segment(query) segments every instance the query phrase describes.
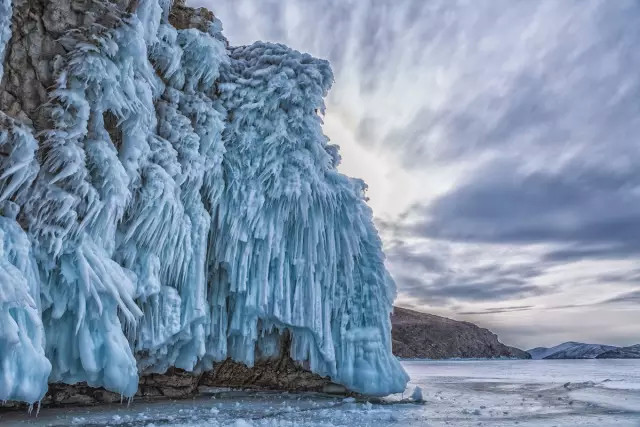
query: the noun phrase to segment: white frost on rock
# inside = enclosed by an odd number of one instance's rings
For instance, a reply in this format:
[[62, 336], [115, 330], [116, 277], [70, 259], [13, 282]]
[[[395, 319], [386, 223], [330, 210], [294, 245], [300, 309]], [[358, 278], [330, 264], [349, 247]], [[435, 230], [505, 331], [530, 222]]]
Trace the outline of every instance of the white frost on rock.
[[[38, 272], [31, 250], [31, 246], [28, 237], [12, 217], [0, 216], [0, 390], [0, 401], [15, 400], [34, 402], [42, 399], [47, 387], [47, 379], [51, 370], [51, 365], [44, 353], [44, 334], [38, 306], [39, 285]], [[13, 209], [6, 201], [0, 208], [4, 216]]]
[[[11, 212], [0, 221], [4, 251], [0, 255], [0, 317], [16, 327], [0, 334], [0, 384], [0, 398], [33, 402], [43, 396], [50, 367], [50, 380], [71, 383], [82, 381], [130, 396], [136, 392], [139, 373], [163, 372], [171, 366], [199, 372], [228, 357], [252, 366], [257, 358], [277, 355], [281, 334], [288, 333], [292, 338], [291, 356], [318, 373], [361, 393], [380, 395], [403, 391], [408, 378], [391, 351], [389, 315], [396, 288], [385, 268], [381, 244], [363, 197], [365, 184], [337, 173], [338, 151], [322, 133], [320, 116], [333, 76], [328, 63], [277, 44], [261, 43], [228, 50], [217, 19], [205, 31], [175, 28], [168, 23], [168, 1], [140, 0], [137, 14], [124, 16], [113, 30], [100, 25], [71, 33], [62, 41], [69, 52], [60, 62], [60, 73], [45, 109], [53, 126], [41, 134], [39, 163], [34, 155], [38, 145], [31, 132], [17, 123], [0, 128], [0, 145], [10, 156], [0, 158], [0, 198]], [[6, 42], [0, 15], [0, 49]], [[31, 370], [16, 365], [17, 353]], [[9, 3], [0, 0], [0, 12]]]
[[[40, 313], [40, 276], [29, 237], [17, 222], [20, 204], [24, 204], [29, 199], [29, 189], [38, 172], [38, 165], [35, 158], [37, 143], [30, 129], [0, 112], [0, 187], [0, 401], [12, 399], [30, 402], [35, 402], [42, 398], [47, 388], [47, 380], [52, 367], [44, 352], [45, 335]], [[0, 3], [0, 13], [7, 3]], [[3, 35], [2, 25], [0, 25], [0, 41]]]

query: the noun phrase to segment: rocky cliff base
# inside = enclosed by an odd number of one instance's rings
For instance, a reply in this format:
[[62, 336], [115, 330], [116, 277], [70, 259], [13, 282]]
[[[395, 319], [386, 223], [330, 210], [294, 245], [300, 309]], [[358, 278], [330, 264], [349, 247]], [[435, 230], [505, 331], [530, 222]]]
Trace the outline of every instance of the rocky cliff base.
[[[316, 392], [332, 394], [351, 394], [342, 386], [331, 382], [329, 378], [320, 376], [305, 369], [288, 357], [260, 361], [252, 368], [229, 359], [215, 365], [213, 370], [200, 374], [196, 374], [173, 368], [164, 374], [153, 374], [140, 377], [139, 390], [133, 399], [153, 400], [170, 399], [183, 399], [210, 392], [220, 388], [229, 388], [251, 390], [285, 390], [289, 392]], [[75, 405], [92, 405], [121, 402], [125, 399], [119, 394], [100, 388], [89, 387], [86, 383], [71, 384], [51, 384], [47, 393], [40, 404], [45, 407]], [[25, 403], [5, 402], [0, 408], [14, 409], [27, 407]]]

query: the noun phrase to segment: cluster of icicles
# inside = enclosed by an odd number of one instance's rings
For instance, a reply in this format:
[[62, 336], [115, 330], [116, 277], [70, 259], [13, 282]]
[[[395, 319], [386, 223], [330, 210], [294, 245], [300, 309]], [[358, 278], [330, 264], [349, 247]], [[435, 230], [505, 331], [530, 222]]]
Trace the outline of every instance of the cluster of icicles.
[[[211, 369], [214, 363], [230, 357], [251, 366], [256, 359], [278, 355], [279, 339], [286, 331], [292, 338], [290, 357], [356, 391], [379, 395], [402, 391], [408, 378], [391, 352], [389, 315], [396, 290], [385, 268], [380, 241], [363, 198], [364, 184], [337, 173], [338, 151], [323, 134], [319, 114], [333, 77], [328, 63], [280, 45], [264, 43], [229, 49], [216, 19], [206, 31], [173, 28], [168, 21], [169, 1], [141, 0], [133, 14], [121, 13], [119, 24], [113, 29], [97, 26], [69, 33], [66, 45], [73, 47], [65, 57], [45, 111], [53, 128], [37, 132], [0, 111], [0, 175], [0, 400], [39, 401], [46, 391], [48, 382], [76, 383], [82, 381], [130, 396], [136, 393], [140, 374], [165, 371], [172, 366], [195, 372]], [[0, 58], [10, 36], [11, 0], [0, 0]]]

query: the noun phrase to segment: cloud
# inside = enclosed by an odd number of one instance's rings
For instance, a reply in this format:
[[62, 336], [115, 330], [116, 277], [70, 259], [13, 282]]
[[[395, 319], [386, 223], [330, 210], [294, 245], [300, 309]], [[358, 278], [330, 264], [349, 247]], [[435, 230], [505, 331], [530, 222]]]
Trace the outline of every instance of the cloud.
[[[556, 104], [554, 94], [550, 93], [546, 80], [539, 76], [532, 75], [530, 71], [524, 69], [521, 74], [503, 76], [506, 80], [503, 84], [509, 87], [498, 92], [488, 87], [483, 91], [475, 93], [474, 97], [465, 104], [436, 109], [426, 108], [419, 110], [408, 124], [390, 131], [382, 142], [384, 146], [401, 148], [405, 167], [414, 168], [423, 166], [425, 162], [452, 162], [476, 157], [479, 152], [485, 155], [494, 155], [496, 150], [526, 150], [528, 145], [553, 144], [568, 137], [568, 131], [562, 127], [559, 121], [561, 105]], [[360, 125], [362, 135], [366, 135], [372, 121], [370, 117], [365, 117]], [[465, 86], [471, 83], [465, 82]]]
[[602, 283], [610, 282], [615, 283], [640, 283], [640, 269], [631, 269], [633, 270], [604, 274], [599, 277], [599, 281]]
[[[464, 268], [455, 267], [436, 257], [434, 264], [432, 255], [426, 258], [431, 263], [423, 263], [421, 255], [415, 255], [394, 262], [392, 257], [391, 270], [402, 294], [416, 301], [424, 304], [445, 306], [467, 302], [497, 302], [554, 293], [555, 287], [550, 285], [539, 285], [529, 279], [543, 273], [537, 266], [525, 264], [508, 266], [494, 265], [479, 266], [474, 264]], [[398, 254], [392, 249], [391, 254]]]
[[405, 267], [413, 271], [442, 272], [446, 269], [446, 264], [443, 260], [434, 255], [419, 250], [413, 250], [403, 243], [390, 248], [386, 251], [387, 259], [389, 262], [395, 265]]
[[509, 313], [523, 311], [530, 311], [535, 307], [531, 305], [521, 305], [523, 306], [499, 307], [488, 308], [481, 311], [475, 311], [459, 312], [456, 314], [463, 315], [481, 315], [492, 314]]
[[[462, 268], [452, 269], [450, 265], [459, 265], [463, 261], [449, 258], [440, 262], [441, 278], [421, 276], [424, 283], [422, 295], [418, 286], [405, 287], [403, 279], [399, 279], [400, 290], [416, 298], [434, 303], [455, 301], [509, 301], [547, 294], [581, 286], [586, 290], [584, 282], [564, 278], [561, 285], [554, 285], [558, 279], [545, 280], [545, 276], [556, 266], [588, 260], [595, 261], [609, 260], [616, 261], [638, 257], [640, 250], [640, 174], [581, 170], [577, 167], [551, 175], [539, 172], [526, 176], [509, 173], [509, 167], [499, 163], [480, 170], [466, 182], [427, 205], [413, 207], [393, 226], [385, 229], [397, 238], [433, 240], [451, 248], [464, 247], [472, 243], [490, 253], [497, 247], [518, 248], [529, 255], [527, 262], [514, 264], [496, 253], [493, 263], [477, 265], [472, 256]], [[638, 283], [640, 275], [637, 270], [621, 271], [613, 267], [613, 271], [594, 274], [588, 283], [599, 284], [602, 292], [612, 292], [614, 288], [609, 286], [621, 283]], [[458, 259], [462, 250], [450, 250]], [[441, 287], [435, 293], [433, 286]]]
[[[458, 241], [473, 241], [495, 243], [532, 244], [549, 242], [599, 245], [593, 253], [614, 249], [619, 246], [636, 251], [640, 248], [640, 171], [623, 175], [616, 170], [607, 175], [605, 171], [579, 170], [579, 166], [569, 166], [561, 171], [552, 174], [539, 172], [528, 174], [520, 174], [513, 172], [514, 165], [498, 162], [489, 164], [453, 190], [426, 206], [414, 207], [405, 224], [405, 232], [425, 237]], [[569, 251], [554, 253], [556, 257], [569, 257], [573, 254]], [[584, 254], [589, 255], [587, 248], [583, 248]]]
[[[619, 294], [614, 297], [591, 303], [579, 304], [574, 304], [554, 305], [546, 307], [537, 307], [537, 309], [544, 310], [561, 310], [581, 308], [592, 308], [603, 307], [613, 305], [628, 305], [633, 306], [640, 302], [640, 289], [639, 289]], [[457, 314], [466, 315], [505, 313], [515, 311], [527, 311], [535, 307], [533, 306], [514, 306], [516, 307], [494, 308], [490, 308], [483, 311], [475, 312], [460, 312]]]
[[640, 289], [630, 292], [618, 295], [612, 298], [606, 300], [601, 303], [603, 304], [609, 304], [622, 303], [627, 304], [636, 303], [640, 303]]
[[536, 284], [534, 279], [544, 274], [546, 267], [535, 259], [531, 262], [525, 259], [515, 262], [497, 263], [491, 253], [480, 247], [469, 247], [463, 244], [459, 247], [453, 246], [450, 242], [416, 241], [410, 243], [400, 240], [392, 240], [385, 250], [387, 257], [387, 262], [400, 291], [404, 297], [409, 297], [417, 303], [445, 306], [462, 302], [494, 302], [547, 294], [554, 291], [554, 286]]

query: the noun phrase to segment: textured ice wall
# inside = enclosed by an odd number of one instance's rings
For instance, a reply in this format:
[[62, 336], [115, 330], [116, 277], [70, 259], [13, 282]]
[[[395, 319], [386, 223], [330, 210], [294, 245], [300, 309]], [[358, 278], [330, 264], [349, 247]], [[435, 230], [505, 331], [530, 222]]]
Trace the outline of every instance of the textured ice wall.
[[[26, 190], [36, 176], [38, 168], [35, 158], [37, 143], [29, 129], [0, 112], [0, 385], [0, 401], [11, 399], [33, 402], [41, 398], [46, 388], [51, 365], [45, 356], [44, 347], [44, 332], [40, 314], [40, 287], [39, 275], [28, 236], [16, 221], [20, 203], [26, 202]], [[12, 13], [11, 0], [0, 0], [0, 78], [2, 77], [5, 48], [11, 34], [10, 26]]]
[[338, 151], [322, 133], [321, 120], [317, 113], [324, 109], [323, 99], [334, 80], [328, 62], [294, 51], [283, 45], [257, 43], [231, 50], [232, 65], [222, 79], [221, 95], [229, 116], [223, 136], [227, 151], [223, 162], [225, 189], [215, 214], [214, 236], [237, 235], [234, 239], [217, 238], [212, 240], [212, 254], [217, 266], [216, 288], [221, 290], [213, 307], [231, 303], [233, 315], [227, 325], [224, 321], [215, 326], [229, 337], [226, 350], [224, 341], [218, 340], [215, 354], [228, 354], [247, 363], [253, 363], [255, 341], [272, 328], [293, 330], [292, 355], [296, 360], [308, 360], [312, 371], [332, 376], [350, 388], [375, 394], [404, 389], [405, 375], [390, 351], [390, 326], [388, 316], [396, 290], [384, 267], [380, 241], [372, 223], [371, 212], [363, 201], [364, 184], [337, 173]]
[[30, 243], [27, 236], [14, 219], [6, 216], [11, 207], [3, 204], [3, 214], [0, 218], [0, 324], [2, 328], [0, 332], [0, 401], [10, 399], [31, 402], [39, 400], [46, 389], [51, 366], [44, 353], [44, 334], [38, 304], [39, 299], [33, 295], [39, 295], [38, 284], [38, 272], [31, 253]]
[[[333, 78], [328, 62], [267, 42], [229, 50], [217, 19], [190, 21], [192, 28], [176, 29], [168, 21], [170, 1], [140, 0], [132, 15], [110, 1], [100, 2], [103, 21], [69, 32], [61, 40], [68, 54], [56, 58], [57, 81], [43, 110], [50, 128], [39, 130], [37, 143], [30, 130], [13, 121], [0, 129], [0, 147], [10, 151], [9, 157], [0, 157], [0, 189], [7, 213], [0, 224], [4, 245], [0, 267], [10, 286], [0, 288], [0, 316], [12, 316], [16, 333], [0, 332], [0, 362], [7, 363], [0, 384], [28, 384], [0, 395], [0, 399], [37, 400], [46, 391], [46, 377], [51, 369], [50, 380], [71, 383], [82, 381], [130, 396], [136, 392], [139, 373], [162, 372], [173, 365], [193, 372], [210, 369], [213, 363], [230, 357], [251, 366], [257, 358], [275, 355], [283, 332], [292, 336], [291, 356], [316, 372], [363, 393], [386, 394], [403, 390], [408, 378], [391, 352], [389, 315], [396, 290], [384, 267], [380, 241], [363, 198], [364, 184], [337, 173], [338, 151], [322, 133], [319, 113]], [[30, 370], [15, 364], [20, 360], [32, 362]]]

